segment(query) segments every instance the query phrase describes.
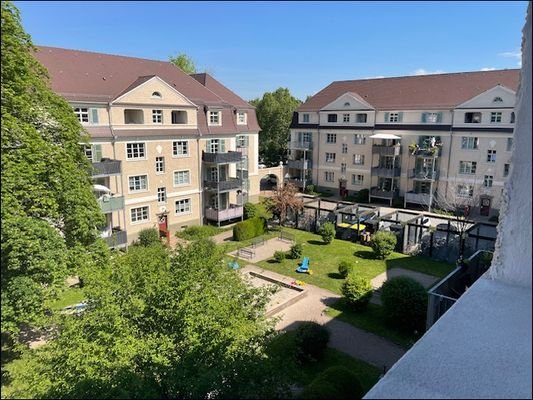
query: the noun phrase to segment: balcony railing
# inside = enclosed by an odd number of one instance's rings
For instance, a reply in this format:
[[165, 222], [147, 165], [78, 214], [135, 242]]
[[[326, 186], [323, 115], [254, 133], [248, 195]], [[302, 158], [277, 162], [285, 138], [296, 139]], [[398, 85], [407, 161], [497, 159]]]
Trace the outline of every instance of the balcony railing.
[[310, 179], [304, 180], [297, 178], [290, 178], [286, 180], [287, 183], [291, 183], [295, 185], [295, 186], [299, 188], [303, 188], [305, 182], [306, 187], [312, 183], [312, 180]]
[[219, 210], [211, 208], [205, 209], [205, 215], [206, 219], [213, 221], [225, 221], [242, 217], [243, 213], [243, 207], [235, 204], [230, 204], [229, 208], [223, 210]]
[[394, 198], [396, 192], [383, 190], [376, 188], [378, 187], [373, 187], [372, 189], [371, 187], [370, 193], [371, 197], [375, 197], [379, 198], [390, 199]]
[[373, 154], [377, 154], [385, 156], [396, 156], [401, 155], [402, 150], [401, 146], [397, 145], [390, 146], [380, 145], [373, 145], [372, 148], [372, 152]]
[[236, 150], [238, 152], [240, 152], [243, 156], [247, 156], [248, 154], [248, 146], [243, 147], [239, 147], [239, 145], [237, 145]]
[[299, 169], [301, 170], [306, 169], [311, 169], [312, 167], [312, 161], [310, 160], [289, 160], [288, 163], [288, 168]]
[[309, 150], [313, 148], [312, 142], [292, 141], [289, 143], [289, 147], [290, 149], [299, 150]]
[[126, 245], [127, 243], [127, 232], [125, 231], [120, 230], [113, 232], [110, 236], [102, 238], [106, 241], [106, 242], [109, 247], [112, 248], [122, 247]]
[[233, 190], [240, 189], [242, 185], [242, 181], [237, 178], [227, 178], [226, 180], [220, 181], [214, 181], [204, 180], [204, 187], [210, 190], [227, 191]]
[[409, 173], [409, 178], [419, 180], [435, 180], [439, 179], [439, 171], [432, 171], [434, 172], [421, 170], [412, 169]]
[[119, 160], [103, 159], [99, 162], [93, 162], [92, 165], [94, 169], [92, 175], [94, 177], [102, 177], [114, 175], [119, 175], [121, 172], [121, 161]]
[[98, 199], [96, 199], [101, 209], [104, 214], [124, 209], [124, 196], [109, 196], [105, 195]]
[[372, 167], [371, 171], [373, 176], [387, 177], [399, 177], [401, 173], [401, 169], [399, 168], [390, 168], [376, 167]]
[[230, 151], [223, 153], [219, 152], [215, 153], [210, 153], [203, 151], [202, 154], [202, 161], [209, 163], [225, 164], [226, 163], [236, 163], [242, 161], [242, 156], [241, 152], [235, 151]]
[[418, 157], [437, 157], [441, 156], [442, 149], [440, 147], [437, 147], [433, 148], [419, 148], [413, 153]]
[[236, 172], [237, 178], [242, 180], [250, 178], [249, 177], [249, 171], [246, 169], [237, 169]]
[[424, 193], [405, 192], [405, 198], [406, 202], [411, 203], [426, 205], [429, 205], [430, 201], [430, 194]]

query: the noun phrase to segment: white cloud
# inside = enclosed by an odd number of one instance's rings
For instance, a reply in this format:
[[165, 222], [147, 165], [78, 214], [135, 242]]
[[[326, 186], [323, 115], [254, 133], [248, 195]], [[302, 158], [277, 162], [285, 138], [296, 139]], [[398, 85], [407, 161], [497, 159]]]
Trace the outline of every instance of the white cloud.
[[365, 77], [360, 79], [381, 79], [386, 77], [384, 76], [372, 76], [370, 77]]
[[422, 75], [441, 74], [446, 72], [442, 70], [429, 71], [424, 69], [424, 68], [420, 68], [416, 70], [410, 75]]
[[508, 58], [513, 58], [517, 59], [517, 64], [520, 68], [522, 64], [522, 54], [520, 50], [516, 50], [518, 51], [512, 51], [499, 53], [498, 56]]
[[481, 68], [480, 71], [492, 71], [497, 69], [493, 67], [483, 67], [485, 68]]

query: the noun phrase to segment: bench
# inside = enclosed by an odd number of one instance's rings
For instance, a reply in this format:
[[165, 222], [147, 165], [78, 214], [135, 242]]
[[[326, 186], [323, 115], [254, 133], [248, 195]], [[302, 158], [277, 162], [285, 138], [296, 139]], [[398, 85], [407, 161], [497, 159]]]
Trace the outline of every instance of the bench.
[[294, 234], [293, 234], [286, 232], [281, 231], [278, 239], [281, 240], [292, 242], [296, 241], [295, 240], [295, 238]]
[[239, 257], [247, 258], [250, 259], [255, 257], [255, 251], [251, 248], [245, 247], [238, 250]]
[[259, 237], [254, 239], [253, 239], [252, 243], [252, 247], [255, 248], [257, 247], [265, 244], [265, 241], [263, 237]]

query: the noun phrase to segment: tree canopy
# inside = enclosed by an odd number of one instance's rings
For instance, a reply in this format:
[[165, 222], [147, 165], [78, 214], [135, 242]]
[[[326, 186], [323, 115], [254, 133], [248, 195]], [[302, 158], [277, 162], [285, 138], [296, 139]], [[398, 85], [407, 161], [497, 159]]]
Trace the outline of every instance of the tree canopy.
[[265, 93], [261, 99], [252, 100], [250, 103], [256, 107], [256, 113], [261, 130], [259, 134], [259, 154], [268, 162], [278, 162], [286, 156], [288, 148], [289, 134], [289, 129], [295, 109], [301, 104], [300, 100], [292, 96], [288, 88], [280, 88], [275, 91]]
[[193, 60], [189, 56], [184, 53], [179, 53], [178, 55], [169, 57], [169, 61], [176, 65], [180, 69], [187, 74], [193, 74], [197, 72], [196, 66]]

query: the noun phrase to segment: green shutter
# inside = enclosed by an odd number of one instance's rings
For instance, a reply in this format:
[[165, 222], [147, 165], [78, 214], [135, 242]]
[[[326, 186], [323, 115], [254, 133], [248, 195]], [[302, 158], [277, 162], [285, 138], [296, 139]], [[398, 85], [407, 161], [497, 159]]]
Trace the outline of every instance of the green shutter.
[[422, 123], [426, 123], [427, 121], [427, 113], [423, 112], [425, 113], [422, 113], [422, 117], [421, 121]]
[[98, 109], [94, 108], [91, 108], [90, 111], [90, 121], [88, 121], [92, 124], [98, 124]]
[[437, 123], [441, 123], [442, 121], [442, 112], [438, 112], [440, 113], [437, 113]]
[[102, 158], [102, 151], [100, 143], [92, 146], [93, 158], [93, 162], [100, 162]]
[[220, 152], [224, 153], [226, 151], [225, 148], [225, 141], [224, 139], [220, 139]]
[[402, 122], [403, 116], [403, 112], [399, 112], [398, 115], [398, 122]]
[[384, 122], [389, 122], [389, 114], [387, 111], [384, 115]]

